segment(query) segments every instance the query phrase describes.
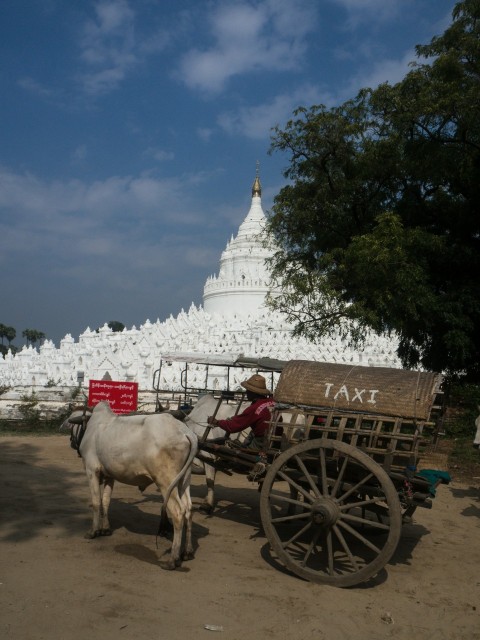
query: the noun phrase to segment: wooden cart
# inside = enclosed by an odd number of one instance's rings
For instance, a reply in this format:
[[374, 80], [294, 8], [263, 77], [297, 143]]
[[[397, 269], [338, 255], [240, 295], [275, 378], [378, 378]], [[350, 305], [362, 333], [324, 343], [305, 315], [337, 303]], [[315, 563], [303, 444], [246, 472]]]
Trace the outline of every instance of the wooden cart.
[[388, 563], [399, 542], [403, 522], [411, 517], [417, 507], [431, 507], [435, 484], [415, 472], [422, 451], [437, 438], [441, 408], [441, 377], [436, 374], [383, 368], [342, 365], [305, 361], [290, 361], [283, 368], [274, 394], [275, 406], [263, 451], [253, 451], [207, 441], [199, 443], [201, 452], [215, 453], [215, 467], [220, 470], [245, 469], [251, 479], [259, 483], [261, 522], [272, 549], [282, 564], [296, 575], [310, 581], [342, 587], [348, 587], [370, 580]]

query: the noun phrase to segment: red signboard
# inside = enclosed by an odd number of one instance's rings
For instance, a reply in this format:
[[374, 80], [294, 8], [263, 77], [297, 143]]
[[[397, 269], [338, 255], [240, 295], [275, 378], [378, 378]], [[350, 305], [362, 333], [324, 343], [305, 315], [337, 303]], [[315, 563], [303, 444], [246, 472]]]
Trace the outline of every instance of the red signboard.
[[136, 411], [138, 398], [138, 383], [134, 382], [125, 382], [102, 380], [89, 380], [89, 390], [88, 405], [92, 407], [101, 401], [105, 401], [109, 402], [112, 411], [119, 414]]

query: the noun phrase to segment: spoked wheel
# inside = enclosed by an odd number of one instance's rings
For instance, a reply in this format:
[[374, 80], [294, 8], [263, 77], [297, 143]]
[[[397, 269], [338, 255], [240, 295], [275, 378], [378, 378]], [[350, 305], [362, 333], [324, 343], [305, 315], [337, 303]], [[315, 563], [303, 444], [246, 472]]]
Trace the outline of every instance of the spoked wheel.
[[301, 443], [283, 452], [271, 465], [263, 483], [260, 503], [262, 524], [271, 546], [281, 562], [292, 572], [309, 581], [343, 587], [359, 584], [374, 576], [389, 561], [397, 546], [401, 532], [401, 509], [397, 491], [385, 470], [364, 452], [344, 442], [325, 439], [319, 439]]

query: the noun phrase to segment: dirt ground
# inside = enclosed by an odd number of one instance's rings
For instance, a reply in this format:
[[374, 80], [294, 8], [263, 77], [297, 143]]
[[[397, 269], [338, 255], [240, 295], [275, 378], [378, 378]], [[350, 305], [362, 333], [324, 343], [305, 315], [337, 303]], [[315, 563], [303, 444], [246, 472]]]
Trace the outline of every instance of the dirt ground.
[[[0, 638], [20, 640], [139, 639], [171, 640], [221, 638], [225, 640], [369, 639], [480, 640], [480, 477], [439, 486], [432, 510], [417, 509], [413, 523], [404, 526], [401, 542], [389, 565], [369, 585], [340, 589], [305, 582], [283, 570], [270, 555], [268, 542], [260, 531], [257, 487], [243, 476], [218, 474], [218, 506], [213, 518], [194, 511], [195, 558], [173, 573], [162, 569], [160, 563], [170, 544], [165, 538], [156, 539], [161, 496], [149, 487], [143, 495], [136, 489], [117, 484], [112, 498], [111, 517], [113, 536], [88, 541], [83, 537], [90, 524], [89, 494], [81, 460], [75, 455], [66, 436], [0, 436], [0, 544]], [[194, 504], [199, 505], [205, 492], [202, 476], [194, 476], [192, 490]]]

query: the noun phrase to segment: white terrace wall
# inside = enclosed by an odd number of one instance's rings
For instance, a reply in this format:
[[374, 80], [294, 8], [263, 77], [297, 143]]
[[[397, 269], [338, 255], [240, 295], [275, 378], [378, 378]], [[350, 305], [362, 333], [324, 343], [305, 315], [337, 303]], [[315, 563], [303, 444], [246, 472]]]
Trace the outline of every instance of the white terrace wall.
[[[302, 359], [373, 366], [399, 367], [395, 343], [389, 339], [372, 335], [368, 337], [362, 350], [350, 349], [348, 341], [337, 336], [323, 340], [316, 345], [302, 339], [292, 337], [292, 330], [280, 315], [260, 311], [256, 314], [247, 316], [208, 314], [193, 304], [187, 314], [184, 310], [176, 317], [152, 324], [148, 321], [138, 329], [134, 328], [115, 333], [106, 325], [97, 332], [87, 329], [76, 342], [69, 334], [62, 340], [58, 349], [50, 340], [38, 349], [27, 346], [14, 357], [10, 353], [0, 361], [0, 386], [37, 388], [52, 384], [74, 387], [78, 384], [78, 376], [82, 373], [85, 385], [91, 379], [100, 379], [107, 373], [115, 380], [137, 381], [141, 390], [151, 390], [154, 371], [159, 368], [162, 353], [183, 352], [195, 352], [213, 354], [231, 353], [253, 357], [269, 357], [283, 360]], [[180, 387], [180, 364], [174, 364], [170, 367], [162, 369], [160, 388], [175, 389]]]

